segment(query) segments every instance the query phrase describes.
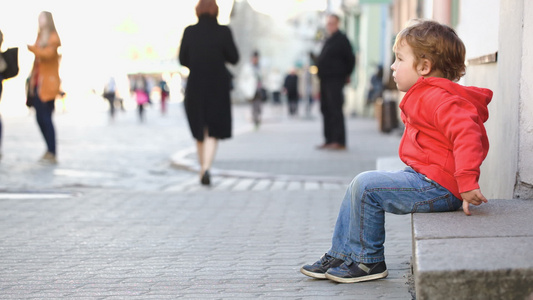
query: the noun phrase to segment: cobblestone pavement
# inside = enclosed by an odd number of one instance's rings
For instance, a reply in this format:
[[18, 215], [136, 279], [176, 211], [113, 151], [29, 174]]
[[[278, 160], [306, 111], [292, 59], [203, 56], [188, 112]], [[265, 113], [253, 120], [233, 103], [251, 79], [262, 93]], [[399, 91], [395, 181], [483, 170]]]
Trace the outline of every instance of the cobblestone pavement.
[[328, 248], [335, 220], [346, 185], [357, 172], [376, 168], [377, 159], [395, 156], [399, 136], [378, 134], [374, 120], [349, 119], [349, 150], [342, 153], [316, 151], [313, 146], [320, 143], [319, 119], [288, 119], [275, 114], [265, 115], [265, 124], [257, 131], [252, 131], [247, 122], [247, 107], [237, 107], [235, 112], [236, 134], [233, 139], [221, 143], [213, 171], [214, 184], [211, 188], [200, 187], [195, 169], [191, 138], [180, 108], [176, 103], [166, 117], [159, 117], [156, 109], [149, 110], [146, 124], [139, 124], [132, 112], [126, 112], [109, 125], [105, 112], [56, 114], [55, 120], [58, 130], [59, 166], [47, 166], [36, 163], [44, 144], [33, 119], [28, 117], [4, 118], [4, 135], [3, 156], [0, 165], [0, 299], [177, 299], [233, 299], [238, 298], [313, 299], [411, 299], [407, 284], [410, 267], [411, 247], [410, 216], [387, 215], [386, 256], [390, 274], [385, 280], [355, 284], [338, 284], [325, 280], [313, 280], [299, 273], [300, 265], [316, 261]]
[[325, 298], [348, 299], [411, 299], [406, 282], [411, 252], [409, 234], [409, 217], [387, 215], [387, 232], [386, 253], [390, 276], [384, 280], [357, 284], [338, 284], [328, 281], [314, 280], [300, 274], [299, 266], [317, 259], [328, 249], [329, 241], [342, 195], [342, 191], [272, 191], [267, 193], [222, 191], [199, 191], [193, 193], [139, 192], [90, 189], [78, 191], [77, 195], [67, 198], [33, 198], [1, 199], [0, 204], [0, 292], [2, 299], [36, 299], [57, 298], [80, 299], [168, 299], [187, 298], [208, 299], [265, 298], [286, 299]]

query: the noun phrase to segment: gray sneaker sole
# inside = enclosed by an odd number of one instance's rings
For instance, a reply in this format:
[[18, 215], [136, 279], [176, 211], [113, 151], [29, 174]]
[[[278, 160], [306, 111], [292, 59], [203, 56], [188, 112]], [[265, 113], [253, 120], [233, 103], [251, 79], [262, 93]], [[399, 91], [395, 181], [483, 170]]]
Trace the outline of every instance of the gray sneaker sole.
[[305, 275], [313, 278], [320, 279], [326, 279], [326, 274], [324, 273], [316, 273], [305, 270], [302, 266], [302, 268], [300, 268], [300, 272]]
[[325, 277], [330, 280], [341, 283], [352, 283], [368, 281], [385, 278], [388, 276], [388, 270], [385, 270], [384, 272], [376, 274], [351, 278], [346, 278], [338, 277], [327, 273], [326, 272]]

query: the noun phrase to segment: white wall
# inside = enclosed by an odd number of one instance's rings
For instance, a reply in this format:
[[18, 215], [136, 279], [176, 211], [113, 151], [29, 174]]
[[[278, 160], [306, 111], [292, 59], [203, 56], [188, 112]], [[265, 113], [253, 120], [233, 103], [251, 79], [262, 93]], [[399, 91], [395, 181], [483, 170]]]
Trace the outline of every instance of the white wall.
[[466, 1], [460, 1], [459, 22], [456, 28], [466, 47], [467, 52], [465, 57], [468, 59], [496, 52], [498, 49], [498, 34], [500, 23], [500, 17], [499, 13], [500, 7], [499, 0], [470, 0]]
[[533, 14], [533, 1], [524, 1], [522, 14], [523, 20], [523, 24], [522, 45], [520, 90], [519, 139], [519, 159], [518, 163], [519, 177], [520, 182], [515, 193], [515, 197], [528, 198], [533, 198], [533, 105], [533, 48], [533, 18], [529, 17]]
[[[513, 115], [518, 110], [507, 102], [512, 101], [517, 103], [518, 95], [509, 100], [509, 91], [513, 87], [505, 87], [500, 84], [499, 70], [513, 64], [503, 57], [503, 64], [497, 63], [468, 66], [466, 74], [461, 83], [468, 86], [477, 86], [491, 89], [495, 93], [489, 107], [489, 119], [485, 124], [489, 138], [490, 148], [488, 155], [481, 168], [480, 187], [485, 196], [489, 198], [512, 198], [516, 169], [518, 136], [510, 134], [518, 130], [516, 119]], [[499, 0], [471, 0], [469, 1], [461, 1], [459, 21], [456, 30], [466, 47], [467, 59], [473, 58], [499, 51], [499, 30], [500, 24]], [[504, 53], [512, 49], [503, 49]], [[518, 77], [512, 80], [517, 81]]]

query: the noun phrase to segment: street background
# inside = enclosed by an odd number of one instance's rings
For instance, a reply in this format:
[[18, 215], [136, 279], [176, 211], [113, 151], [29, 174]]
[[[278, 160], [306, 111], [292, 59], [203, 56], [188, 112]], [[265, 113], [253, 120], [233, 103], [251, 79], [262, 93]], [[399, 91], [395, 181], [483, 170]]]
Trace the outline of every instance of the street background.
[[320, 120], [315, 110], [312, 117], [287, 118], [287, 109], [266, 105], [264, 125], [255, 132], [249, 120], [250, 106], [234, 105], [235, 137], [221, 143], [214, 165], [213, 187], [202, 187], [194, 170], [193, 142], [186, 124], [181, 103], [172, 103], [167, 116], [161, 116], [155, 102], [144, 123], [139, 123], [135, 111], [129, 110], [120, 114], [111, 123], [104, 108], [86, 114], [79, 112], [56, 112], [55, 119], [58, 136], [58, 166], [41, 165], [37, 161], [45, 148], [33, 115], [4, 118], [4, 142], [0, 173], [0, 294], [6, 299], [74, 298], [79, 299], [173, 299], [177, 298], [224, 299], [268, 297], [290, 299], [310, 298], [369, 299], [412, 299], [408, 285], [411, 253], [410, 216], [387, 215], [386, 255], [390, 274], [386, 280], [346, 285], [310, 279], [298, 272], [301, 265], [315, 261], [328, 249], [335, 219], [347, 184], [357, 172], [375, 168], [378, 159], [395, 157], [400, 135], [380, 133], [374, 118], [348, 118], [348, 150], [344, 152], [317, 151], [314, 146], [321, 143]]

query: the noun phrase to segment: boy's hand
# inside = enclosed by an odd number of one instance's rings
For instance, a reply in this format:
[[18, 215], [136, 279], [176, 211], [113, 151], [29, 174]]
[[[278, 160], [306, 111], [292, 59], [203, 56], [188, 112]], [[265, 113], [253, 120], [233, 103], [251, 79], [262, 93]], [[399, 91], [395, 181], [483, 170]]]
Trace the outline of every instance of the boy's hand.
[[465, 214], [469, 216], [471, 214], [469, 210], [469, 204], [478, 205], [482, 203], [487, 203], [488, 201], [482, 194], [479, 188], [474, 190], [462, 193], [461, 192], [461, 196], [463, 200], [463, 210]]

